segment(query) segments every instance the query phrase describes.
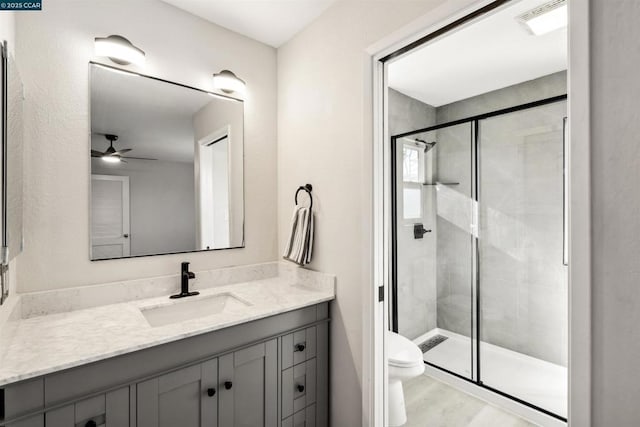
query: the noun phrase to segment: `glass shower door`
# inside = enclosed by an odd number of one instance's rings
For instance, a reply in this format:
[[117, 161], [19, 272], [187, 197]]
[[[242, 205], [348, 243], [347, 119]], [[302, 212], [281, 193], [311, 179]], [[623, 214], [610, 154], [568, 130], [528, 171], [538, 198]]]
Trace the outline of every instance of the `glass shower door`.
[[567, 417], [567, 347], [568, 339], [567, 302], [567, 271], [563, 261], [564, 205], [563, 169], [564, 163], [564, 121], [567, 103], [562, 101], [478, 121], [478, 180], [479, 234], [478, 239], [479, 283], [479, 349], [479, 378], [483, 385], [524, 401], [543, 410], [563, 417]]
[[474, 311], [474, 264], [475, 247], [472, 225], [474, 198], [473, 123], [468, 123], [434, 129], [395, 138], [396, 171], [395, 175], [396, 207], [396, 293], [395, 326], [398, 333], [414, 341], [421, 348], [425, 362], [468, 379], [474, 379], [475, 361], [474, 347], [475, 329], [473, 325]]

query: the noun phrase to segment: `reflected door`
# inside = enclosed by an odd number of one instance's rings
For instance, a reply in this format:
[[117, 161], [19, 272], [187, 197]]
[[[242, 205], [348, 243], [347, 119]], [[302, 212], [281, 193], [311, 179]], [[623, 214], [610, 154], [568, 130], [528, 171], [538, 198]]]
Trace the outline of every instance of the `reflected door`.
[[130, 255], [129, 190], [129, 177], [123, 176], [99, 175], [93, 174], [92, 179], [91, 194], [91, 259], [100, 259], [117, 258]]

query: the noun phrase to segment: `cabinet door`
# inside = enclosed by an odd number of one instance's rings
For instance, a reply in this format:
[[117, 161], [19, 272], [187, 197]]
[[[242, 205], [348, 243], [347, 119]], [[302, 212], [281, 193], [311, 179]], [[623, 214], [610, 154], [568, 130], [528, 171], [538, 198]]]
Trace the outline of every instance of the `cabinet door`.
[[213, 427], [217, 426], [217, 403], [219, 391], [217, 389], [217, 358], [203, 363], [175, 371], [137, 384], [137, 427]]
[[46, 427], [52, 427], [94, 426], [101, 427], [130, 427], [130, 391], [129, 387], [125, 387], [105, 394], [98, 395], [45, 413]]
[[28, 418], [23, 420], [8, 424], [4, 427], [44, 427], [44, 414], [40, 414]]
[[277, 410], [278, 403], [277, 395], [278, 391], [277, 380], [278, 375], [277, 352], [277, 339], [252, 346], [220, 357], [219, 376], [220, 382], [219, 415], [220, 426], [229, 427], [276, 427], [278, 419]]

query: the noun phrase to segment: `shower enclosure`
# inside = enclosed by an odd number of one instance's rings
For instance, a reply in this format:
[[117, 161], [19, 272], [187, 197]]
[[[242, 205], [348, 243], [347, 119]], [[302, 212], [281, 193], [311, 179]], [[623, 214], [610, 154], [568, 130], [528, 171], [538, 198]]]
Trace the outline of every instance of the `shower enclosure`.
[[551, 98], [392, 136], [393, 263], [392, 324], [395, 331], [413, 340], [421, 347], [425, 363], [563, 420], [567, 417], [568, 301], [566, 258], [566, 208], [565, 153], [566, 95]]

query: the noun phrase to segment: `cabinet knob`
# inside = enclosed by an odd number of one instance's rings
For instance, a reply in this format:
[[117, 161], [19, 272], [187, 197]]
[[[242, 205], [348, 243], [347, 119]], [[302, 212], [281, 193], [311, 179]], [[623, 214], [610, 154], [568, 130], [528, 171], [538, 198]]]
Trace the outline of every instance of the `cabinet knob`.
[[298, 384], [296, 387], [298, 391], [298, 392], [302, 393], [305, 389], [305, 386], [301, 384]]
[[214, 388], [208, 388], [207, 390], [207, 394], [209, 397], [213, 397], [215, 395], [216, 391], [216, 389]]
[[231, 381], [226, 381], [224, 384], [225, 389], [227, 390], [231, 389], [233, 384], [232, 383]]
[[300, 352], [304, 351], [306, 347], [304, 343], [298, 343], [300, 344], [296, 344], [295, 347], [294, 346], [296, 352]]
[[90, 420], [85, 423], [85, 427], [97, 427], [97, 423], [93, 420]]

